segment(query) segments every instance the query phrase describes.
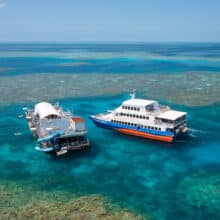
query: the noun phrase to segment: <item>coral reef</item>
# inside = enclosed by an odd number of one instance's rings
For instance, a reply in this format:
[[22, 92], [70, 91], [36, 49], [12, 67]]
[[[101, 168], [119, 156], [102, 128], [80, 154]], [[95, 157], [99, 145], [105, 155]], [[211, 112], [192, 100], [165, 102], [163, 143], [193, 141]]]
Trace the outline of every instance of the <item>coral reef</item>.
[[14, 219], [18, 220], [33, 219], [64, 219], [85, 220], [83, 219], [92, 220], [100, 219], [107, 220], [138, 220], [147, 219], [140, 216], [136, 215], [129, 211], [118, 207], [109, 202], [103, 197], [99, 195], [95, 195], [83, 196], [77, 197], [73, 195], [66, 192], [50, 192], [38, 191], [33, 189], [29, 186], [21, 187], [15, 184], [9, 183], [5, 183], [0, 185], [0, 219]]
[[196, 212], [197, 218], [200, 214], [200, 216], [208, 215], [213, 217], [213, 219], [218, 217], [219, 220], [220, 216], [220, 175], [218, 174], [208, 174], [204, 172], [199, 172], [191, 176], [185, 177], [182, 181], [179, 186], [179, 190], [177, 192], [179, 201], [181, 201], [179, 204], [190, 212], [191, 209], [194, 215]]
[[175, 74], [164, 73], [150, 74], [100, 74], [91, 73], [69, 74], [54, 74], [50, 73], [44, 74], [33, 74], [1, 77], [0, 84], [0, 104], [11, 104], [25, 102], [35, 102], [43, 100], [49, 100], [57, 98], [81, 97], [107, 95], [115, 95], [127, 93], [134, 88], [141, 88], [141, 91], [145, 97], [152, 99], [158, 99], [170, 101], [189, 106], [198, 106], [209, 105], [220, 101], [220, 94], [219, 90], [220, 80], [220, 73], [196, 72], [185, 72], [187, 73]]

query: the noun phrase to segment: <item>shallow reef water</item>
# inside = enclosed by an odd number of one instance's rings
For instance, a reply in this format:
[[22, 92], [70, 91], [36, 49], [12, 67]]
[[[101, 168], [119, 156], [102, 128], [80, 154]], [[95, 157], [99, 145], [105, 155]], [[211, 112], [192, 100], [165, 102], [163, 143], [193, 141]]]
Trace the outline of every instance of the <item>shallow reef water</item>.
[[86, 73], [78, 74], [67, 74], [63, 73], [57, 74], [50, 73], [40, 74], [33, 74], [21, 76], [2, 76], [0, 83], [0, 104], [15, 104], [19, 102], [36, 102], [42, 100], [49, 100], [72, 97], [84, 97], [107, 96], [126, 94], [130, 92], [133, 88], [137, 88], [139, 93], [143, 94], [146, 98], [153, 99], [160, 99], [177, 103], [189, 106], [200, 106], [212, 104], [216, 102], [220, 102], [219, 83], [220, 85], [220, 73], [198, 72], [185, 72], [187, 73], [175, 74], [164, 73], [162, 74], [125, 74], [90, 74]]
[[[1, 45], [0, 62], [1, 73], [0, 78], [0, 195], [0, 219], [136, 219], [202, 219], [220, 219], [220, 141], [218, 136], [220, 127], [220, 73], [216, 70], [219, 68], [220, 48], [219, 44], [165, 45], [75, 45]], [[186, 111], [188, 115], [189, 134], [171, 144], [142, 139], [123, 135], [107, 130], [95, 127], [89, 119], [89, 115], [104, 112], [115, 108], [124, 100], [129, 98], [128, 93], [132, 88], [136, 88], [138, 97], [142, 98], [157, 99], [163, 104], [167, 104], [178, 110]], [[25, 120], [22, 116], [23, 112], [22, 107], [32, 107], [37, 102], [42, 100], [53, 101], [59, 101], [64, 110], [69, 110], [74, 114], [84, 117], [89, 131], [87, 135], [91, 143], [91, 147], [85, 151], [74, 152], [58, 157], [34, 151], [36, 142], [32, 137]], [[163, 59], [164, 65], [158, 66], [157, 62], [151, 65], [159, 71], [144, 69], [138, 65], [147, 65], [153, 59]], [[78, 72], [74, 68], [95, 62], [94, 67], [84, 72]], [[175, 63], [183, 62], [188, 68], [183, 68], [179, 65], [169, 71]], [[120, 64], [122, 65], [115, 73], [111, 68]], [[110, 63], [105, 67], [111, 70], [102, 71], [106, 63]], [[165, 68], [171, 58], [172, 65]], [[200, 67], [206, 64], [206, 68]]]

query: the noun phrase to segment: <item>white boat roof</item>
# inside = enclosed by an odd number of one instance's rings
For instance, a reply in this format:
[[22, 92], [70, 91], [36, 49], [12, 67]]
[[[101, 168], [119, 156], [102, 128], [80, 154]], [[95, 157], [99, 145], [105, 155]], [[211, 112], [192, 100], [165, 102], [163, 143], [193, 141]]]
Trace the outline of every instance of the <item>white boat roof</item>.
[[173, 110], [169, 110], [165, 112], [160, 114], [161, 115], [156, 116], [159, 118], [163, 119], [174, 120], [178, 119], [178, 118], [183, 116], [186, 115], [186, 112], [177, 111]]
[[155, 103], [157, 102], [153, 100], [139, 99], [130, 99], [125, 101], [124, 100], [123, 105], [128, 105], [141, 106], [145, 106], [150, 105]]
[[54, 108], [54, 106], [49, 103], [45, 102], [42, 102], [35, 105], [34, 113], [35, 115], [39, 115], [40, 119], [42, 119], [48, 116], [53, 115], [59, 116], [59, 115], [58, 111]]

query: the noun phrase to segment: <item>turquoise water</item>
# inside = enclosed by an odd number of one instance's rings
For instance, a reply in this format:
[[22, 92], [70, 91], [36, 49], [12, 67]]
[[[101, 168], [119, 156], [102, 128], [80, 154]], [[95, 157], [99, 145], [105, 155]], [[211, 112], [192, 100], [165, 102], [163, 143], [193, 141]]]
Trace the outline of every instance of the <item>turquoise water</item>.
[[[75, 95], [58, 99], [55, 93], [52, 101], [59, 100], [63, 108], [85, 118], [89, 132], [88, 137], [91, 142], [91, 148], [87, 151], [75, 152], [58, 158], [50, 155], [39, 153], [34, 150], [35, 142], [28, 129], [25, 119], [17, 117], [22, 113], [22, 106], [32, 107], [34, 101], [21, 101], [11, 105], [10, 98], [20, 94], [13, 94], [13, 88], [9, 88], [6, 102], [0, 106], [0, 123], [1, 127], [0, 140], [0, 181], [8, 181], [17, 183], [24, 182], [46, 192], [62, 191], [78, 195], [99, 194], [106, 196], [109, 200], [144, 216], [150, 216], [154, 219], [220, 219], [220, 142], [219, 137], [220, 123], [220, 102], [199, 106], [181, 105], [159, 97], [160, 101], [176, 109], [188, 112], [189, 135], [172, 144], [164, 143], [127, 136], [110, 131], [95, 127], [89, 119], [89, 115], [116, 108], [124, 100], [128, 98], [128, 94], [121, 90], [116, 95], [112, 95], [103, 90], [103, 94], [98, 96], [89, 95], [79, 98]], [[100, 74], [114, 73], [121, 74], [128, 73], [138, 76], [140, 72], [148, 75], [151, 71], [155, 74], [183, 74], [187, 71], [207, 72], [209, 74], [214, 71], [217, 75], [220, 67], [220, 44], [209, 44], [201, 45], [197, 44], [145, 45], [41, 45], [7, 45], [1, 44], [0, 68], [2, 68], [1, 76], [13, 79], [14, 75], [21, 77], [35, 73], [45, 74], [54, 73], [83, 74], [84, 72]], [[81, 68], [74, 66], [59, 66], [59, 64], [67, 63], [82, 62], [82, 61], [90, 64], [79, 64], [86, 67]], [[143, 94], [140, 90], [138, 96], [142, 98], [152, 98]], [[218, 85], [217, 91], [220, 91], [220, 85]], [[80, 53], [81, 59], [77, 59]], [[13, 68], [8, 70], [3, 68]], [[168, 86], [172, 86], [170, 81]]]

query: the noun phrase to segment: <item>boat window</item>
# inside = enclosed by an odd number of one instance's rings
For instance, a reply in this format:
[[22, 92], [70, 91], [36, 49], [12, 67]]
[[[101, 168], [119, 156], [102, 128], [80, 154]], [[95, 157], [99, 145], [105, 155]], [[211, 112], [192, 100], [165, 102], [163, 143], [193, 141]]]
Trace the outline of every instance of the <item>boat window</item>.
[[128, 115], [131, 117], [132, 117], [132, 114]]
[[134, 111], [136, 111], [136, 107], [134, 107]]
[[151, 105], [149, 105], [145, 107], [146, 111], [151, 111], [149, 112], [154, 111], [154, 107], [151, 103]]

